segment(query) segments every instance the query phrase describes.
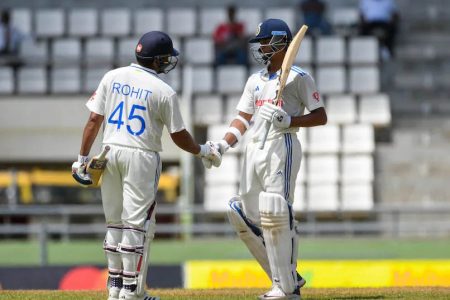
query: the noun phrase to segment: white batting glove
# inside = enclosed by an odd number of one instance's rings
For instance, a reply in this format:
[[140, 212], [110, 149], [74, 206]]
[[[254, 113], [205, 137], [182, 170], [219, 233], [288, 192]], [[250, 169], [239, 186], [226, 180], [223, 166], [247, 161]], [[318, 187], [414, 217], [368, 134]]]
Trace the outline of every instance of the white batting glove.
[[213, 166], [218, 167], [220, 166], [222, 160], [222, 156], [221, 154], [216, 147], [212, 142], [209, 141], [204, 144], [200, 146], [200, 151], [197, 155], [201, 157], [202, 159], [203, 164], [208, 168], [209, 163], [205, 162], [203, 158], [210, 160]]
[[223, 140], [221, 140], [217, 142], [212, 142], [216, 148], [220, 153], [222, 155], [229, 150], [230, 146], [227, 141]]
[[92, 184], [92, 180], [90, 174], [86, 172], [86, 170], [87, 164], [89, 160], [88, 156], [86, 156], [78, 155], [78, 160], [72, 164], [72, 175], [75, 180], [79, 183], [85, 186], [90, 185]]
[[271, 123], [276, 127], [283, 128], [289, 128], [291, 123], [291, 116], [288, 115], [284, 110], [279, 107], [267, 102], [260, 108], [259, 113], [259, 115], [264, 119]]

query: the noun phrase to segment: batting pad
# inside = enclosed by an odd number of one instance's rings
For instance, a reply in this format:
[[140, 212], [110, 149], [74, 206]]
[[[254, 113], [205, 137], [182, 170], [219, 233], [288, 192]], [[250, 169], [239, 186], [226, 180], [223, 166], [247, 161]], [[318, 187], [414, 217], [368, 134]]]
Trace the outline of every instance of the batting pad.
[[122, 224], [118, 225], [108, 225], [106, 234], [103, 246], [107, 259], [108, 263], [109, 277], [122, 277], [122, 261], [120, 253], [118, 251], [118, 245], [122, 238]]
[[233, 197], [229, 202], [227, 213], [229, 220], [239, 237], [245, 244], [251, 253], [255, 258], [267, 274], [270, 279], [271, 277], [271, 272], [263, 235], [261, 229], [253, 224], [247, 219], [242, 210], [242, 205], [239, 197]]
[[272, 282], [280, 286], [283, 291], [287, 294], [293, 293], [297, 286], [296, 270], [294, 271], [292, 265], [294, 257], [294, 238], [295, 232], [293, 226], [293, 220], [289, 203], [283, 197], [278, 194], [272, 193], [261, 192], [259, 199], [259, 206], [261, 218], [261, 223], [271, 271], [272, 271]]

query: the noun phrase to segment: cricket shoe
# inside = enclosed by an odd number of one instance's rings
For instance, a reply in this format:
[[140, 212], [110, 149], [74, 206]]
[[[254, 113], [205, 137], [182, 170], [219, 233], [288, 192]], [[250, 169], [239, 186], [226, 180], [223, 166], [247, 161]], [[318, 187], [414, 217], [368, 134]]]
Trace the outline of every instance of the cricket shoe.
[[301, 299], [299, 286], [296, 288], [294, 292], [290, 294], [286, 294], [278, 285], [274, 285], [271, 290], [264, 294], [259, 296], [258, 299], [263, 300], [279, 300], [283, 299], [288, 300], [297, 300]]
[[119, 294], [121, 290], [120, 288], [114, 287], [110, 287], [108, 290], [109, 295], [108, 300], [119, 300]]
[[306, 284], [306, 280], [297, 272], [297, 275], [298, 287], [301, 288]]
[[160, 300], [160, 297], [152, 296], [151, 296], [146, 293], [145, 293], [142, 295], [137, 295], [134, 293], [129, 293], [122, 289], [119, 296], [118, 300]]

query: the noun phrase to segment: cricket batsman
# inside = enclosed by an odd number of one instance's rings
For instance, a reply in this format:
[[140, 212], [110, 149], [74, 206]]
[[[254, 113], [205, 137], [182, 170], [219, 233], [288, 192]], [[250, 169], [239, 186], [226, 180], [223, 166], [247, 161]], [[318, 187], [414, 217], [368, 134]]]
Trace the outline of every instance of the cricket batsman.
[[154, 236], [155, 228], [156, 195], [161, 169], [161, 135], [165, 125], [174, 143], [183, 150], [212, 161], [215, 166], [220, 166], [221, 155], [211, 143], [200, 145], [195, 142], [185, 127], [180, 111], [176, 92], [167, 84], [159, 78], [158, 74], [168, 72], [176, 66], [178, 53], [168, 35], [158, 31], [152, 31], [143, 35], [138, 42], [135, 51], [137, 63], [107, 72], [104, 76], [95, 92], [86, 104], [91, 113], [85, 127], [78, 159], [72, 166], [73, 176], [81, 182], [89, 182], [89, 175], [86, 171], [86, 165], [91, 147], [102, 124], [104, 124], [103, 145], [111, 147], [107, 157], [109, 161], [104, 171], [101, 188], [102, 198], [107, 230], [103, 246], [107, 259], [109, 274], [107, 287], [109, 295], [108, 300], [157, 300], [161, 298], [148, 295], [145, 290], [148, 265], [149, 246]]
[[[239, 196], [234, 197], [229, 201], [228, 214], [230, 222], [237, 233], [272, 281], [272, 289], [258, 299], [300, 299], [300, 289], [306, 282], [297, 272], [298, 239], [295, 229], [294, 213], [292, 208], [296, 178], [299, 170], [302, 155], [301, 146], [296, 134], [300, 127], [312, 127], [326, 124], [327, 118], [323, 102], [316, 88], [313, 78], [299, 67], [294, 66], [290, 69], [286, 85], [278, 105], [274, 105], [281, 66], [292, 37], [290, 29], [284, 21], [277, 19], [267, 19], [258, 26], [256, 34], [249, 42], [255, 45], [251, 49], [255, 59], [265, 65], [264, 69], [250, 76], [237, 106], [238, 114], [231, 123], [222, 140], [214, 143], [222, 154], [239, 142], [246, 131], [250, 131], [250, 137], [244, 153], [239, 192]], [[259, 145], [266, 129], [265, 122], [270, 122], [271, 126], [264, 149], [260, 149]], [[210, 168], [212, 163], [206, 157], [202, 162]], [[306, 115], [305, 108], [310, 112]]]

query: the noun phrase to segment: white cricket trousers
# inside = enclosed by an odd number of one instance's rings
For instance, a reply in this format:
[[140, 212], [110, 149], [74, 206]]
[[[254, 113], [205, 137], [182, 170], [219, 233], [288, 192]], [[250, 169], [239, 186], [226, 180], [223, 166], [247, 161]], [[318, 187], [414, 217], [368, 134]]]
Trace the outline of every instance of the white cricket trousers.
[[[143, 228], [151, 207], [155, 200], [161, 169], [161, 160], [158, 152], [147, 151], [140, 149], [114, 145], [110, 145], [111, 149], [107, 156], [109, 160], [106, 168], [103, 174], [101, 188], [103, 208], [107, 224], [121, 224], [131, 226], [138, 228]], [[155, 217], [153, 212], [152, 219]]]
[[264, 149], [259, 149], [259, 141], [249, 141], [246, 147], [241, 176], [239, 192], [243, 207], [244, 214], [255, 225], [260, 226], [259, 196], [262, 191], [266, 192], [279, 194], [291, 204], [293, 203], [296, 178], [300, 168], [301, 159], [302, 155], [300, 143], [295, 133], [286, 133], [278, 137], [266, 140]]

